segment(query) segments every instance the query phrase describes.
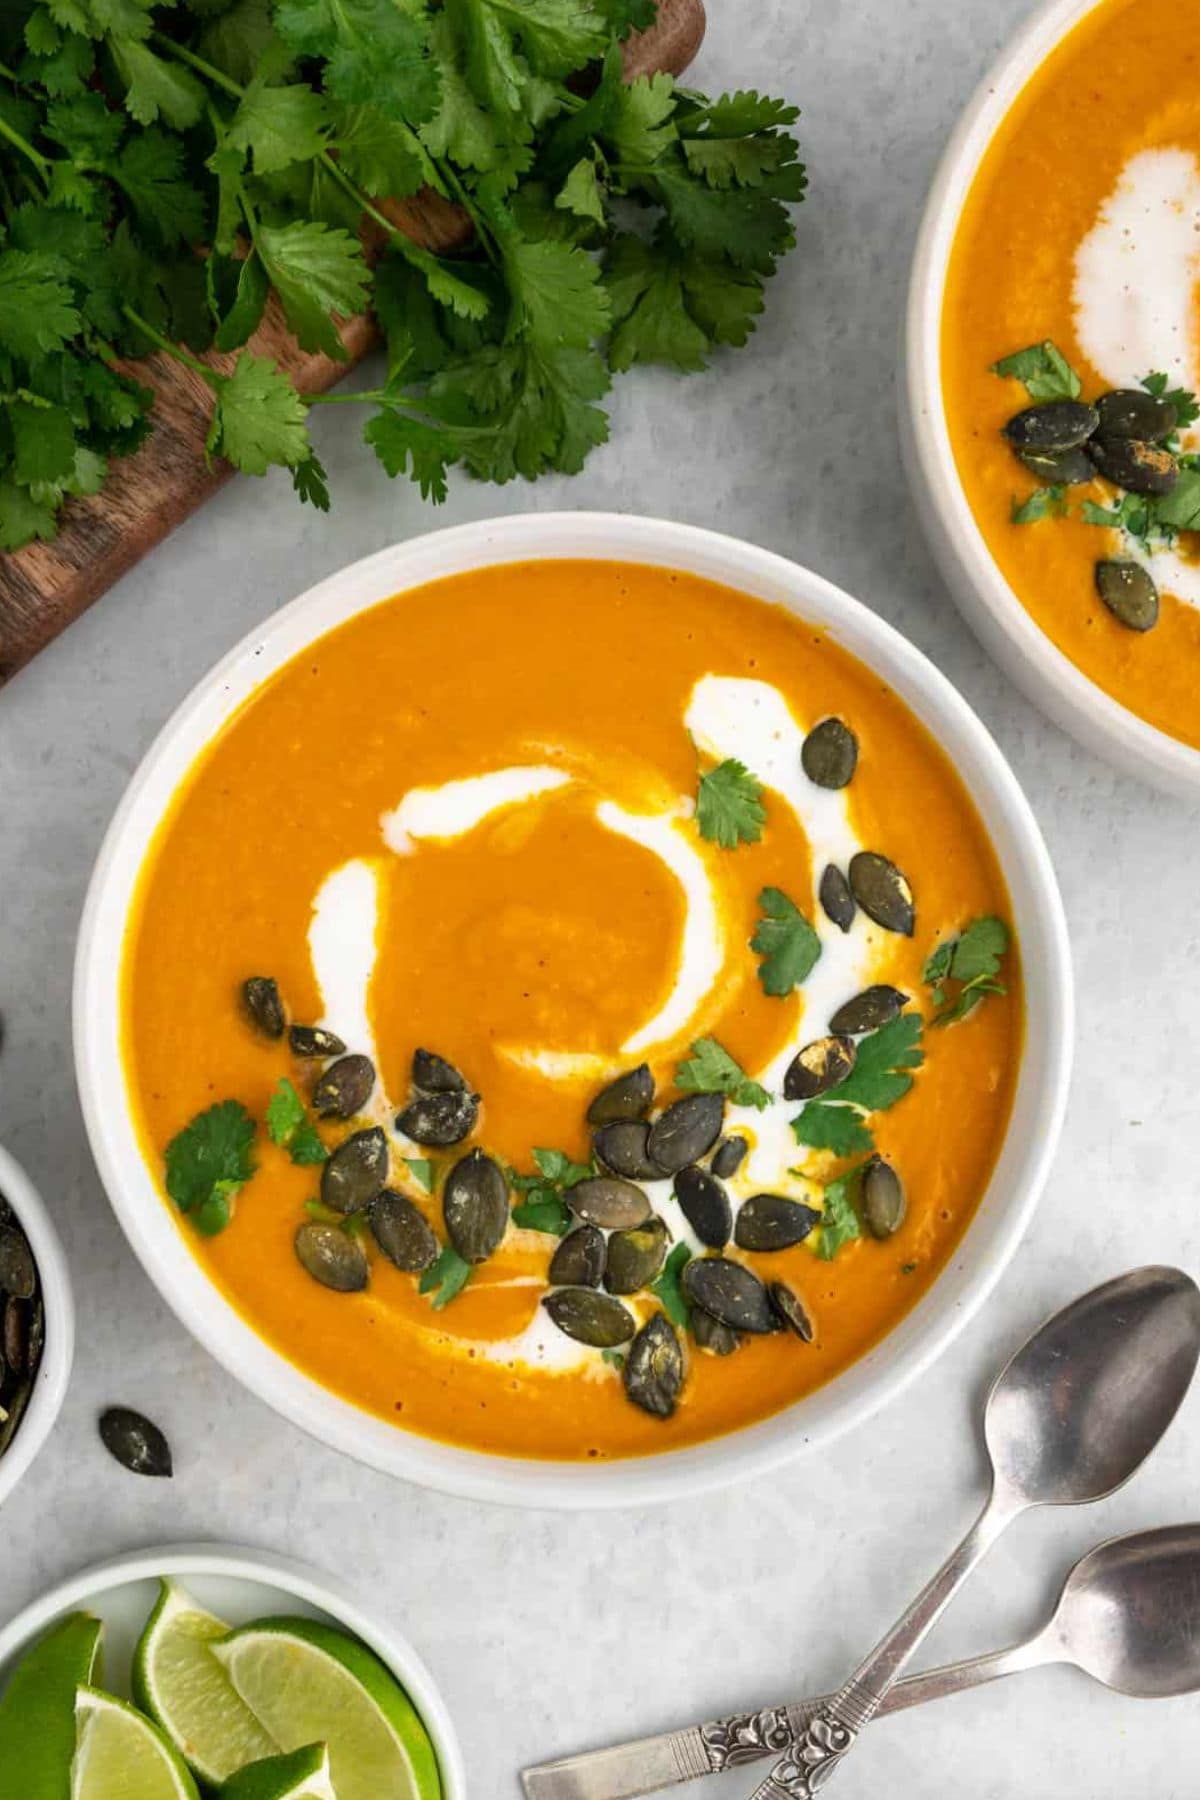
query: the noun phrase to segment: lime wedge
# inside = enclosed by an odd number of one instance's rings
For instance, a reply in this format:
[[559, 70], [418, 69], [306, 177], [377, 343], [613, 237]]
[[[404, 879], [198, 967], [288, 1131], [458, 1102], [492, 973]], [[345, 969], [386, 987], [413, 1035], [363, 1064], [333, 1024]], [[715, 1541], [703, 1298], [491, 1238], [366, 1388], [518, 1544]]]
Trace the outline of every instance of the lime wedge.
[[76, 1688], [97, 1678], [103, 1629], [100, 1621], [81, 1612], [65, 1617], [25, 1655], [12, 1674], [0, 1702], [0, 1793], [10, 1793], [24, 1800], [70, 1800], [71, 1763], [76, 1742], [75, 1707]]
[[[214, 1786], [246, 1764], [274, 1755], [281, 1747], [239, 1699], [212, 1650], [213, 1644], [228, 1633], [229, 1625], [201, 1609], [181, 1586], [163, 1579], [159, 1599], [135, 1649], [131, 1690], [136, 1704], [158, 1725], [201, 1782]], [[317, 1734], [310, 1734], [305, 1743], [316, 1741]]]
[[219, 1792], [219, 1800], [338, 1800], [330, 1775], [328, 1751], [323, 1743], [247, 1765], [222, 1786]]
[[261, 1620], [234, 1631], [212, 1648], [237, 1693], [279, 1745], [288, 1750], [323, 1741], [328, 1747], [332, 1779], [339, 1800], [441, 1800], [442, 1788], [435, 1753], [424, 1727], [408, 1697], [379, 1659], [356, 1639], [336, 1629], [306, 1619], [282, 1617]]
[[70, 1800], [198, 1800], [198, 1790], [184, 1762], [162, 1733], [135, 1708], [93, 1687], [81, 1686], [76, 1695], [76, 1750], [71, 1769]]

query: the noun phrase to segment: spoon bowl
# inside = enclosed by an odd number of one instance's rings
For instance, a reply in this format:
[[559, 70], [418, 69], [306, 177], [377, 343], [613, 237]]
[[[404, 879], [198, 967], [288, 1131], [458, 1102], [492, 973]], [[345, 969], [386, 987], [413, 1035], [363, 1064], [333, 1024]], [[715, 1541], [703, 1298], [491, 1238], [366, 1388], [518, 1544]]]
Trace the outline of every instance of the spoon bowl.
[[1109, 1688], [1129, 1697], [1152, 1698], [1182, 1695], [1200, 1690], [1200, 1524], [1186, 1524], [1141, 1532], [1102, 1544], [1080, 1560], [1068, 1578], [1046, 1636], [1055, 1642], [1055, 1659], [1072, 1663]]
[[1200, 1290], [1184, 1272], [1170, 1267], [1146, 1267], [1095, 1288], [1056, 1315], [1019, 1350], [994, 1383], [985, 1412], [985, 1436], [1000, 1496], [1011, 1507], [1089, 1503], [1111, 1494], [1131, 1477], [1166, 1431], [1186, 1393], [1200, 1356]]

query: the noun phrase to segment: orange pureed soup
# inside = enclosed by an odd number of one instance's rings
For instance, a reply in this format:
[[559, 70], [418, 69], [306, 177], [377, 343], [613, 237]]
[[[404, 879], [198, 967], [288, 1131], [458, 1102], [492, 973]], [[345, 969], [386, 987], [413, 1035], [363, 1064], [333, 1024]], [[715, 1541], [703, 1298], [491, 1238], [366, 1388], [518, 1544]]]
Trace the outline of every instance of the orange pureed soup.
[[[1022, 1044], [1020, 976], [1003, 876], [970, 796], [933, 740], [877, 675], [790, 612], [682, 573], [616, 563], [552, 561], [486, 568], [395, 597], [335, 629], [264, 683], [196, 763], [148, 853], [124, 954], [125, 1065], [148, 1161], [180, 1204], [179, 1226], [212, 1279], [260, 1334], [314, 1379], [397, 1426], [479, 1449], [550, 1458], [625, 1457], [692, 1443], [768, 1415], [828, 1380], [881, 1338], [924, 1292], [952, 1251], [985, 1187], [1006, 1128]], [[608, 1083], [645, 1063], [649, 1068], [600, 1106], [624, 1128], [597, 1132], [584, 1115]], [[322, 1057], [294, 1053], [294, 1026], [335, 1032]], [[794, 1060], [850, 1001], [837, 1046]], [[364, 1154], [350, 1187], [332, 1172], [349, 1135]], [[344, 1056], [369, 1057], [370, 1092], [349, 1093]], [[315, 1117], [339, 1095], [359, 1114]], [[594, 1146], [629, 1176], [614, 1187]]]
[[[1083, 400], [1165, 373], [1169, 388], [1196, 389], [1200, 374], [1200, 0], [1110, 0], [1096, 8], [1049, 57], [1009, 112], [982, 161], [959, 226], [948, 273], [942, 330], [943, 390], [953, 447], [969, 503], [1000, 570], [1044, 632], [1098, 686], [1151, 724], [1192, 746], [1200, 746], [1200, 538], [1190, 529], [1147, 559], [1134, 536], [1085, 521], [1085, 501], [1110, 512], [1120, 490], [1105, 480], [1064, 490], [1069, 516], [1015, 524], [1011, 514], [1038, 486], [1000, 434], [1007, 420], [1029, 401], [1018, 382], [990, 372], [997, 360], [1049, 339], [1079, 376]], [[1097, 559], [1141, 560], [1151, 572], [1160, 596], [1159, 622], [1150, 630], [1130, 630], [1109, 611], [1096, 590]], [[1179, 434], [1183, 451], [1200, 448], [1194, 427]], [[1192, 477], [1184, 517], [1200, 486]]]

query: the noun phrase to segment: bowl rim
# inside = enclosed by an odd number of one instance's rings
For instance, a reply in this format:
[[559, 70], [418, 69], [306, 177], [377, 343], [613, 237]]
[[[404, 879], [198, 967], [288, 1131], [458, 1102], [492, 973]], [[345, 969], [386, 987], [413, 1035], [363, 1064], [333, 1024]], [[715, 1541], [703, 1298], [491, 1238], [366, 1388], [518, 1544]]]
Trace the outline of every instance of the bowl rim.
[[[1028, 803], [994, 741], [962, 697], [926, 657], [868, 608], [796, 563], [739, 540], [695, 527], [634, 515], [576, 512], [517, 515], [444, 529], [383, 550], [332, 575], [264, 621], [195, 686], [150, 747], [115, 813], [89, 886], [78, 942], [73, 1005], [76, 1073], [87, 1131], [104, 1186], [135, 1253], [176, 1315], [240, 1381], [286, 1417], [326, 1443], [391, 1474], [460, 1496], [530, 1506], [576, 1509], [642, 1505], [680, 1498], [775, 1468], [803, 1448], [828, 1441], [888, 1401], [941, 1352], [987, 1297], [1016, 1248], [1045, 1181], [1064, 1116], [1073, 1044], [1073, 979], [1065, 918], [1050, 858]], [[322, 1387], [256, 1334], [200, 1267], [152, 1179], [133, 1130], [119, 1054], [120, 951], [129, 902], [151, 832], [194, 758], [239, 700], [305, 645], [343, 619], [434, 578], [497, 563], [582, 558], [680, 568], [790, 607], [882, 674], [962, 770], [1006, 875], [1026, 968], [1026, 1037], [1012, 1118], [989, 1186], [953, 1257], [928, 1292], [875, 1348], [797, 1405], [727, 1435], [662, 1454], [603, 1462], [540, 1461], [467, 1450], [400, 1430]]]
[[271, 1552], [213, 1542], [155, 1547], [124, 1554], [87, 1566], [26, 1606], [0, 1628], [0, 1684], [7, 1666], [64, 1613], [86, 1608], [101, 1593], [137, 1581], [201, 1576], [246, 1581], [283, 1590], [329, 1615], [372, 1649], [406, 1689], [433, 1742], [443, 1782], [443, 1800], [467, 1800], [467, 1786], [462, 1751], [448, 1707], [424, 1661], [404, 1634], [365, 1613], [347, 1585], [296, 1560]]
[[1045, 0], [1006, 43], [961, 113], [934, 175], [916, 237], [902, 335], [900, 416], [904, 456], [919, 513], [936, 560], [958, 606], [996, 660], [1039, 708], [1096, 754], [1156, 786], [1191, 799], [1200, 794], [1200, 752], [1148, 722], [1093, 682], [1041, 629], [998, 567], [972, 512], [957, 471], [942, 399], [941, 323], [948, 266], [962, 211], [982, 160], [996, 132], [1029, 81], [1066, 36], [1108, 0]]
[[45, 1339], [41, 1361], [27, 1410], [7, 1452], [0, 1459], [0, 1507], [9, 1498], [46, 1442], [59, 1416], [70, 1380], [75, 1343], [75, 1308], [67, 1260], [61, 1241], [42, 1198], [25, 1168], [0, 1144], [0, 1188], [26, 1236], [37, 1265], [45, 1315]]

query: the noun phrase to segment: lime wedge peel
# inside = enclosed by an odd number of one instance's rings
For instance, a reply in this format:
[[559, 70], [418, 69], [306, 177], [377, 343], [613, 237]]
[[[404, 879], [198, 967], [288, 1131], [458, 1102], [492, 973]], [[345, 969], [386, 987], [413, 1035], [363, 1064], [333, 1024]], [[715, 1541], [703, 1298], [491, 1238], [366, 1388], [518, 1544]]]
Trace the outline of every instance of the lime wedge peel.
[[11, 1675], [0, 1701], [0, 1794], [20, 1796], [20, 1800], [64, 1800], [67, 1778], [76, 1743], [75, 1690], [99, 1678], [103, 1628], [100, 1620], [79, 1611], [60, 1620], [23, 1657]]
[[71, 1800], [198, 1800], [198, 1789], [185, 1763], [171, 1743], [142, 1713], [120, 1700], [93, 1687], [81, 1686], [76, 1694], [76, 1749], [71, 1765]]
[[215, 1643], [229, 1632], [229, 1625], [200, 1608], [182, 1586], [164, 1578], [158, 1601], [135, 1648], [132, 1678], [133, 1701], [157, 1724], [203, 1785], [218, 1785], [245, 1765], [275, 1755], [282, 1748], [236, 1694], [214, 1652]]
[[220, 1788], [218, 1800], [339, 1800], [331, 1780], [328, 1750], [324, 1744], [317, 1744], [247, 1765]]
[[442, 1800], [443, 1791], [436, 1756], [425, 1728], [411, 1701], [383, 1663], [358, 1640], [337, 1629], [305, 1618], [280, 1617], [261, 1620], [234, 1631], [211, 1648], [238, 1695], [282, 1748], [293, 1749], [319, 1742], [328, 1744], [331, 1773], [338, 1800]]

